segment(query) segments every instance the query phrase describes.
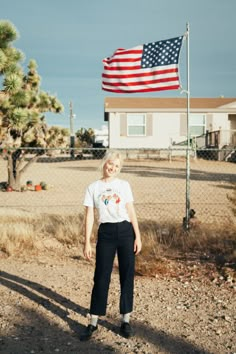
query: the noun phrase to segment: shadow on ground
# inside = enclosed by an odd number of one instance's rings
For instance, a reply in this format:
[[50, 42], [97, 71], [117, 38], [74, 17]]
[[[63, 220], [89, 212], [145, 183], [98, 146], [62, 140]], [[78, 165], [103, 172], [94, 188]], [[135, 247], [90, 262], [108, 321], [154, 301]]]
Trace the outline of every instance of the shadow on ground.
[[[99, 331], [94, 339], [88, 342], [79, 342], [79, 335], [84, 328], [84, 326], [69, 317], [69, 310], [72, 310], [78, 314], [84, 316], [87, 314], [87, 309], [75, 303], [69, 299], [46, 287], [40, 284], [6, 272], [0, 271], [0, 284], [41, 306], [47, 311], [54, 315], [54, 319], [41, 315], [34, 309], [30, 309], [30, 304], [27, 308], [20, 305], [14, 304], [20, 313], [19, 317], [11, 321], [12, 328], [6, 337], [1, 336], [0, 347], [1, 354], [10, 354], [43, 353], [48, 354], [57, 352], [64, 353], [110, 353], [114, 352], [119, 353], [117, 350], [118, 336], [116, 343], [106, 344], [99, 340]], [[136, 339], [140, 337], [144, 341], [153, 345], [159, 350], [172, 354], [212, 354], [188, 342], [181, 338], [173, 336], [162, 331], [158, 331], [137, 321], [134, 325], [136, 333]], [[107, 320], [100, 319], [99, 324], [115, 334], [120, 330]]]

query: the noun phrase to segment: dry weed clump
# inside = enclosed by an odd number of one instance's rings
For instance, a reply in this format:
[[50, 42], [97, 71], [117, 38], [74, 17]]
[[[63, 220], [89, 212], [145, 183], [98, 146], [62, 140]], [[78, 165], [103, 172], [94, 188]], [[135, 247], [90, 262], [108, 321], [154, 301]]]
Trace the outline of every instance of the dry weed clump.
[[153, 275], [165, 273], [169, 271], [170, 264], [166, 261], [169, 260], [187, 259], [191, 257], [199, 260], [204, 259], [215, 264], [217, 266], [222, 266], [226, 265], [235, 268], [236, 264], [236, 225], [229, 224], [223, 225], [205, 225], [201, 224], [195, 225], [186, 232], [181, 224], [159, 224], [155, 222], [142, 221], [140, 226], [143, 242], [143, 246], [141, 254], [137, 256], [136, 265], [137, 274], [149, 275]]
[[25, 254], [30, 252], [35, 249], [35, 244], [34, 237], [35, 239], [34, 226], [28, 223], [22, 222], [16, 222], [14, 224], [10, 224], [4, 223], [1, 227], [0, 250], [8, 255], [8, 256], [15, 255]]
[[0, 251], [4, 253], [9, 256], [26, 254], [36, 250], [35, 243], [35, 225], [37, 225], [37, 216], [31, 213], [26, 212], [14, 209], [9, 209], [0, 209], [0, 225], [1, 229], [0, 246]]
[[45, 215], [44, 218], [42, 227], [41, 231], [45, 236], [52, 237], [64, 245], [71, 246], [76, 246], [83, 241], [83, 217], [80, 213], [79, 215]]
[[229, 260], [232, 256], [235, 249], [236, 243], [236, 225], [234, 224], [214, 225], [216, 224], [202, 224], [192, 228], [187, 232], [181, 228], [183, 227], [177, 227], [174, 225], [171, 226], [169, 236], [171, 240], [171, 249], [178, 251], [178, 250], [182, 253], [190, 253], [195, 252], [201, 254], [206, 254], [210, 257], [214, 257], [219, 255], [223, 256]]
[[166, 264], [164, 260], [162, 249], [162, 245], [157, 242], [157, 236], [152, 229], [146, 229], [145, 232], [141, 230], [142, 236], [142, 242], [143, 244], [141, 253], [137, 256], [136, 261], [136, 273], [141, 275], [145, 275], [154, 276], [158, 273], [166, 272]]
[[73, 216], [55, 215], [27, 213], [19, 211], [13, 211], [7, 210], [5, 213], [1, 212], [0, 215], [1, 234], [0, 241], [0, 251], [4, 253], [8, 256], [18, 255], [22, 254], [26, 255], [36, 251], [38, 247], [42, 247], [43, 243], [39, 241], [47, 239], [56, 240], [65, 246], [76, 245], [80, 242], [82, 242], [81, 233], [82, 235], [81, 228], [83, 224], [83, 218], [81, 215]]

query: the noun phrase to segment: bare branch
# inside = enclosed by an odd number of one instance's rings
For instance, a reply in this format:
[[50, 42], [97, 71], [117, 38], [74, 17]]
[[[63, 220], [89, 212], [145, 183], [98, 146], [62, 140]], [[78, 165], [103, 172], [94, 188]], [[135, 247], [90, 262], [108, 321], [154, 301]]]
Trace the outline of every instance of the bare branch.
[[26, 172], [31, 165], [32, 164], [37, 161], [37, 160], [40, 156], [41, 155], [36, 155], [28, 161], [24, 166], [20, 172], [21, 174], [22, 172], [22, 174]]

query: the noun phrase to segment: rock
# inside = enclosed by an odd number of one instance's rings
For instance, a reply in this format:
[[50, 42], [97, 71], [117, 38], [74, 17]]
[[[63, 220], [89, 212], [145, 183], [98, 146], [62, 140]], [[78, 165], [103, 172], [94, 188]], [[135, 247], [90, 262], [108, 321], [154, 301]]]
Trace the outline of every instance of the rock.
[[230, 322], [231, 322], [231, 317], [226, 315], [223, 315], [222, 317], [225, 321]]

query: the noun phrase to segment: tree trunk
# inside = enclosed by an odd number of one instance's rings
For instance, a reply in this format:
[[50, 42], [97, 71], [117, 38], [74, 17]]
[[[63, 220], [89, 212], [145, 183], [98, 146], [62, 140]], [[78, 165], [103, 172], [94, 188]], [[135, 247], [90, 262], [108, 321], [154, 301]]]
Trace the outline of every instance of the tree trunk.
[[8, 186], [12, 187], [12, 189], [16, 191], [20, 191], [21, 189], [21, 180], [22, 176], [33, 162], [34, 162], [38, 159], [39, 155], [36, 155], [33, 157], [23, 166], [24, 160], [24, 153], [20, 150], [16, 150], [18, 151], [10, 152], [8, 154]]
[[20, 191], [21, 187], [21, 180], [22, 172], [20, 172], [18, 167], [16, 165], [16, 161], [14, 161], [12, 154], [11, 152], [8, 156], [8, 187], [9, 185], [12, 189], [16, 191]]

